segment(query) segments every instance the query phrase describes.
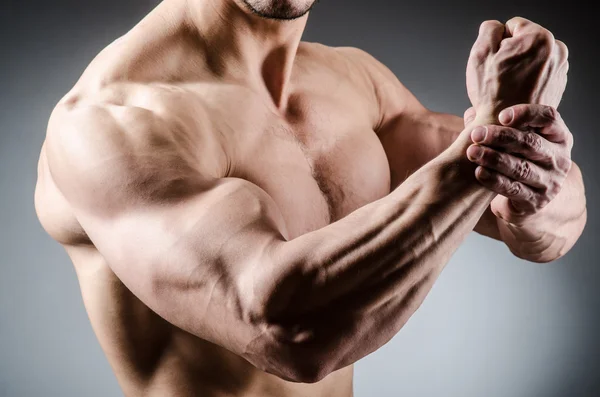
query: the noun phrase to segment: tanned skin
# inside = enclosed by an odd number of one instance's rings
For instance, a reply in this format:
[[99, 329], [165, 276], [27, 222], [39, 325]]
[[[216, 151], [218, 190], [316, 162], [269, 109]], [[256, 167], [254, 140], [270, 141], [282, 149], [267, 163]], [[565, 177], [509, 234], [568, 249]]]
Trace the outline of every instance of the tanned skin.
[[385, 66], [356, 48], [334, 48], [300, 41], [311, 1], [165, 0], [132, 30], [103, 50], [53, 112], [40, 158], [35, 208], [46, 231], [63, 246], [74, 263], [91, 324], [126, 396], [206, 396], [351, 397], [353, 364], [389, 341], [415, 312], [456, 249], [473, 229], [504, 242], [517, 256], [540, 263], [558, 259], [572, 247], [585, 225], [585, 198], [580, 172], [570, 159], [573, 138], [556, 110], [566, 85], [567, 48], [542, 27], [521, 18], [483, 23], [469, 59], [466, 82], [473, 108], [462, 118], [426, 110]]

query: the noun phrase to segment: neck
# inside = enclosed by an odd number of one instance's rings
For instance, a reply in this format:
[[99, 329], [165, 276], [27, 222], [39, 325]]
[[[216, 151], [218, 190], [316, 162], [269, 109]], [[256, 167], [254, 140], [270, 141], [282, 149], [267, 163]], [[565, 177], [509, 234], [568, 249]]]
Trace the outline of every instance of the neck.
[[227, 76], [267, 90], [277, 108], [284, 108], [287, 101], [287, 91], [293, 63], [300, 40], [307, 21], [308, 13], [302, 17], [294, 20], [275, 20], [263, 18], [254, 14], [239, 0], [182, 0], [188, 3], [188, 26], [198, 33], [207, 55], [209, 66], [213, 71], [222, 77]]

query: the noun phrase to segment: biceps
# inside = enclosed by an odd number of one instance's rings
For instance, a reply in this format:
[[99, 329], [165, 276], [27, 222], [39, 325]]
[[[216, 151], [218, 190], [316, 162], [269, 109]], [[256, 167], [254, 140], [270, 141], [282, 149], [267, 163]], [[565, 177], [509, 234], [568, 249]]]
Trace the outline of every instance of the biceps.
[[201, 165], [217, 163], [220, 157], [211, 153], [212, 143], [207, 144], [197, 159], [190, 159], [174, 141], [164, 138], [169, 126], [152, 114], [140, 109], [94, 107], [67, 114], [60, 110], [48, 130], [48, 166], [58, 188], [69, 203], [82, 227], [113, 271], [130, 290], [149, 307], [174, 325], [234, 351], [251, 338], [256, 330], [244, 320], [245, 301], [253, 299], [252, 292], [241, 280], [253, 287], [251, 270], [263, 266], [269, 246], [282, 241], [285, 230], [281, 215], [272, 199], [259, 187], [241, 179], [218, 177]]
[[245, 181], [224, 181], [209, 191], [190, 199], [165, 206], [135, 208], [121, 213], [113, 219], [101, 219], [81, 213], [82, 225], [108, 264], [125, 285], [148, 306], [171, 323], [193, 334], [235, 351], [246, 343], [255, 330], [245, 320], [245, 310], [252, 298], [252, 288], [241, 281], [248, 279], [247, 273], [261, 266], [269, 266], [265, 252], [276, 241], [282, 240], [282, 224], [276, 208], [268, 196], [257, 187]]

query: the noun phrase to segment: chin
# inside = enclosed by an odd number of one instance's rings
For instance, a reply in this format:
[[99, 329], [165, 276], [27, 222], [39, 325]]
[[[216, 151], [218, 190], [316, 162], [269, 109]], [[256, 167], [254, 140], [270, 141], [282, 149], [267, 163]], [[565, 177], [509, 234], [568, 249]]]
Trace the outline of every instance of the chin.
[[301, 17], [308, 13], [316, 2], [316, 0], [243, 0], [246, 7], [253, 13], [263, 18], [279, 20], [293, 20]]

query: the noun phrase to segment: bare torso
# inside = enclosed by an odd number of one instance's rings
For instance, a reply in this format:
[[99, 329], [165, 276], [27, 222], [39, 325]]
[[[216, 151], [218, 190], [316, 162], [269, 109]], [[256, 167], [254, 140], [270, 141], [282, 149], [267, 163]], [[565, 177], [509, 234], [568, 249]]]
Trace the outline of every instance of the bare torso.
[[[137, 27], [102, 53], [62, 102], [108, 104], [118, 110], [119, 106], [137, 107], [155, 112], [173, 129], [167, 139], [175, 139], [189, 156], [195, 156], [194, 149], [202, 145], [207, 133], [218, 136], [226, 157], [210, 158], [215, 175], [242, 178], [259, 186], [271, 196], [282, 211], [288, 239], [322, 227], [389, 193], [390, 173], [385, 151], [374, 129], [377, 120], [376, 105], [359, 68], [345, 57], [344, 52], [316, 44], [302, 43], [295, 61], [289, 87], [289, 101], [284, 115], [278, 113], [263, 95], [234, 81], [222, 81], [207, 73], [201, 49], [184, 33], [157, 29], [149, 22]], [[117, 277], [87, 236], [53, 182], [42, 149], [36, 203], [40, 219], [48, 232], [65, 247], [76, 269], [85, 305], [93, 328], [126, 396], [309, 396], [348, 397], [352, 395], [352, 367], [347, 367], [314, 384], [291, 383], [256, 369], [243, 359], [218, 346], [198, 338], [168, 323], [137, 299]]]
[[[54, 111], [40, 159], [35, 202], [39, 219], [48, 233], [65, 247], [75, 267], [91, 324], [126, 396], [270, 396], [351, 397], [353, 363], [388, 342], [420, 304], [450, 255], [479, 221], [490, 236], [499, 236], [499, 226], [488, 208], [495, 194], [476, 184], [464, 153], [473, 142], [459, 117], [429, 113], [386, 69], [357, 50], [301, 42], [302, 23], [283, 25], [259, 20], [231, 2], [166, 0], [140, 24], [100, 53]], [[498, 45], [481, 42], [486, 55]], [[547, 48], [550, 35], [535, 35]], [[468, 76], [491, 80], [468, 68]], [[565, 81], [565, 69], [556, 73], [561, 83]], [[356, 295], [366, 289], [365, 303]], [[485, 109], [499, 99], [495, 93]], [[428, 162], [444, 150], [441, 160]]]

